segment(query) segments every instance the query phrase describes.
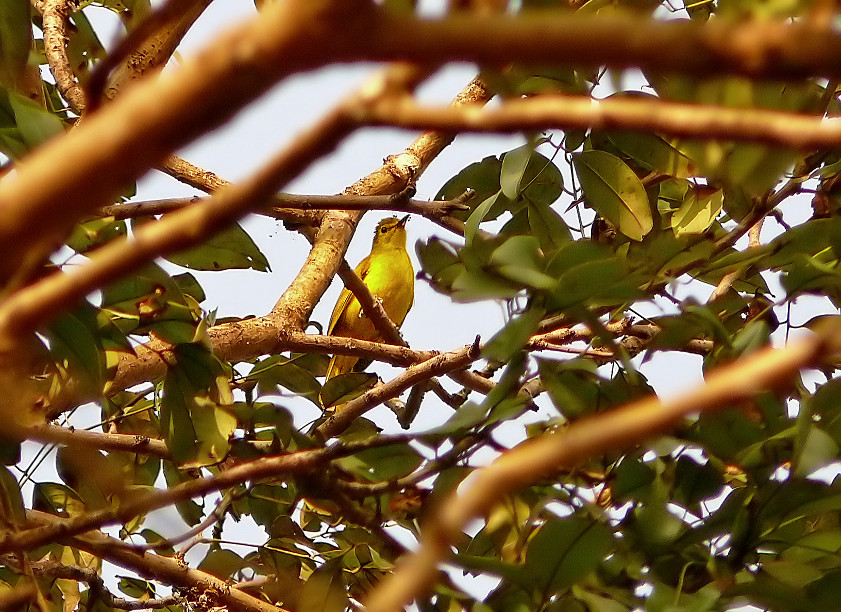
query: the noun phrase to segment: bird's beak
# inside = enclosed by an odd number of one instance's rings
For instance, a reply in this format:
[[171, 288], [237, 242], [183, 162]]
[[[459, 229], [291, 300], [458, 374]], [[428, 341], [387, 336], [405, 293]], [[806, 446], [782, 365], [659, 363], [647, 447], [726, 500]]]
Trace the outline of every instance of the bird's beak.
[[400, 220], [398, 224], [399, 227], [405, 227], [406, 224], [410, 217], [409, 213], [401, 219]]

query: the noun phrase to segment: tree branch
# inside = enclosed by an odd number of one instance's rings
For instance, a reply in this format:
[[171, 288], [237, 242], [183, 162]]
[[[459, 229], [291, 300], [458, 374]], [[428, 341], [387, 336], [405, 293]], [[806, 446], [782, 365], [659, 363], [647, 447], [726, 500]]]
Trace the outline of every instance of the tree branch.
[[[279, 608], [272, 604], [245, 593], [214, 576], [186, 566], [181, 559], [164, 557], [147, 552], [138, 551], [121, 541], [98, 532], [93, 532], [75, 537], [62, 536], [65, 544], [84, 551], [139, 574], [144, 578], [158, 580], [166, 584], [194, 590], [196, 599], [200, 596], [227, 607], [230, 611], [245, 612], [278, 612]], [[27, 511], [27, 519], [39, 529], [51, 529], [61, 532], [62, 519], [42, 512], [34, 511]]]
[[76, 114], [80, 114], [85, 107], [86, 101], [84, 93], [78, 84], [70, 64], [66, 48], [67, 42], [68, 16], [76, 9], [74, 0], [33, 0], [33, 5], [41, 14], [42, 18], [45, 53], [51, 72], [56, 82], [57, 88]]
[[[287, 209], [316, 210], [355, 210], [370, 211], [375, 210], [403, 212], [421, 215], [434, 221], [436, 217], [448, 215], [454, 211], [470, 210], [466, 202], [469, 198], [461, 197], [450, 200], [427, 201], [414, 199], [395, 198], [391, 196], [317, 195], [278, 194], [272, 198], [271, 202], [267, 207], [258, 209], [253, 212], [277, 218], [278, 214], [287, 215]], [[102, 207], [96, 212], [98, 217], [113, 217], [117, 219], [127, 219], [165, 214], [193, 205], [201, 205], [208, 199], [194, 195], [193, 197], [121, 203]]]
[[387, 383], [380, 384], [342, 406], [337, 412], [316, 428], [313, 433], [317, 439], [326, 440], [340, 434], [358, 417], [385, 400], [395, 397], [413, 385], [424, 380], [455, 370], [463, 368], [479, 358], [480, 349], [477, 336], [476, 342], [459, 350], [435, 356], [423, 362], [412, 365], [399, 375]]
[[58, 519], [52, 524], [23, 531], [7, 531], [0, 533], [0, 553], [28, 550], [59, 538], [72, 536], [111, 524], [123, 523], [137, 516], [186, 500], [247, 482], [306, 473], [324, 466], [329, 461], [370, 448], [391, 445], [411, 438], [397, 436], [383, 436], [356, 443], [336, 443], [329, 447], [255, 459], [245, 464], [235, 466], [211, 476], [188, 481], [164, 490], [159, 490], [122, 500], [117, 507], [93, 511], [66, 519]]
[[104, 581], [95, 569], [72, 565], [65, 565], [51, 561], [41, 561], [32, 564], [33, 573], [37, 576], [43, 576], [62, 579], [66, 579], [87, 583], [91, 592], [96, 592], [98, 600], [107, 607], [128, 610], [160, 609], [172, 605], [178, 605], [184, 598], [171, 595], [162, 598], [141, 600], [129, 600], [115, 596], [106, 586]]
[[841, 119], [826, 119], [820, 116], [755, 108], [743, 108], [671, 102], [652, 97], [614, 97], [597, 101], [587, 96], [563, 95], [542, 95], [525, 99], [507, 100], [501, 105], [480, 110], [448, 107], [419, 106], [409, 97], [389, 97], [374, 101], [366, 111], [365, 120], [372, 125], [385, 125], [415, 129], [432, 129], [481, 132], [517, 132], [530, 130], [574, 128], [604, 130], [650, 131], [678, 137], [751, 141], [802, 149], [837, 148], [841, 142]]
[[[123, 187], [178, 148], [204, 132], [225, 122], [236, 110], [268, 89], [275, 81], [294, 72], [319, 65], [326, 60], [323, 51], [331, 46], [318, 43], [313, 36], [333, 37], [335, 28], [350, 36], [357, 31], [346, 22], [346, 12], [356, 10], [361, 0], [336, 4], [325, 0], [303, 3], [280, 2], [267, 7], [261, 18], [229, 30], [203, 51], [170, 72], [164, 72], [154, 79], [143, 80], [66, 134], [52, 140], [32, 152], [13, 174], [6, 175], [0, 183], [0, 243], [6, 256], [0, 259], [0, 280], [25, 277], [59, 244], [77, 219], [116, 198]], [[73, 160], [73, 164], [57, 164], [55, 160]], [[364, 20], [353, 19], [354, 26]]]
[[445, 61], [467, 61], [483, 65], [506, 66], [513, 62], [526, 65], [605, 66], [615, 69], [635, 67], [652, 72], [715, 76], [739, 74], [753, 77], [792, 78], [841, 75], [841, 35], [829, 24], [808, 20], [788, 21], [715, 19], [704, 22], [683, 19], [659, 20], [636, 14], [585, 14], [546, 10], [532, 11], [515, 16], [456, 13], [439, 20], [419, 19], [398, 12], [378, 11], [375, 20], [376, 25], [360, 43], [365, 46], [364, 57], [370, 60], [399, 57], [428, 65], [437, 65]]
[[87, 264], [53, 274], [10, 295], [0, 306], [0, 351], [15, 352], [15, 346], [32, 331], [45, 324], [71, 304], [108, 282], [130, 273], [155, 258], [190, 246], [225, 228], [248, 211], [272, 196], [275, 191], [305, 168], [311, 161], [334, 147], [352, 128], [345, 107], [341, 104], [336, 110], [328, 114], [317, 124], [305, 132], [248, 180], [222, 190], [203, 206], [193, 206], [174, 213], [161, 220], [138, 228], [133, 237], [112, 241], [91, 254]]
[[172, 459], [165, 443], [161, 440], [138, 435], [94, 432], [82, 429], [75, 429], [62, 427], [45, 423], [28, 428], [21, 428], [13, 433], [29, 439], [69, 446], [84, 447], [107, 451], [118, 451], [150, 455], [159, 457], [163, 459]]

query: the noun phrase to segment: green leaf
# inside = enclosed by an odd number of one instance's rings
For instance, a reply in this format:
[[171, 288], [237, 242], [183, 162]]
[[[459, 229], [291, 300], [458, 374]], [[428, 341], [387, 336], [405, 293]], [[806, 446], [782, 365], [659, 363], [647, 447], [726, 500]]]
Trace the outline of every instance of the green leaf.
[[218, 548], [211, 548], [205, 557], [199, 564], [197, 569], [208, 573], [224, 580], [230, 579], [237, 573], [243, 569], [245, 565], [244, 560], [237, 554], [230, 550]]
[[84, 253], [97, 246], [121, 236], [125, 236], [127, 232], [127, 228], [124, 221], [117, 221], [112, 218], [108, 217], [106, 218], [96, 219], [79, 224], [75, 226], [71, 235], [66, 242], [69, 247], [78, 253]]
[[344, 468], [360, 477], [373, 482], [391, 480], [406, 476], [419, 467], [423, 459], [409, 444], [396, 444], [388, 446], [368, 449], [335, 461]]
[[324, 383], [319, 394], [319, 401], [324, 408], [328, 408], [339, 404], [343, 404], [361, 395], [373, 387], [378, 383], [379, 379], [378, 375], [362, 372], [351, 372], [334, 377]]
[[592, 361], [577, 359], [561, 362], [544, 359], [538, 359], [540, 377], [551, 399], [559, 413], [571, 420], [595, 411], [598, 406], [599, 393], [599, 378], [595, 372], [595, 365]]
[[544, 264], [538, 241], [534, 236], [513, 236], [494, 250], [490, 257], [490, 263], [498, 274], [512, 281], [537, 289], [550, 289], [554, 287], [555, 280], [543, 272]]
[[302, 589], [297, 608], [298, 612], [344, 612], [348, 604], [347, 588], [344, 583], [340, 558], [323, 564], [310, 575]]
[[118, 585], [119, 590], [130, 597], [137, 599], [142, 598], [150, 598], [155, 596], [155, 590], [153, 584], [145, 580], [139, 578], [120, 576], [116, 576], [119, 578]]
[[521, 190], [524, 185], [524, 175], [528, 164], [534, 151], [531, 145], [525, 145], [506, 153], [502, 159], [502, 164], [500, 172], [500, 184], [502, 192], [509, 200], [517, 200], [521, 194]]
[[64, 314], [53, 322], [45, 334], [48, 340], [51, 354], [61, 368], [66, 370], [90, 392], [101, 393], [106, 379], [106, 363], [101, 340], [99, 336], [95, 309], [85, 302], [73, 311]]
[[622, 160], [606, 152], [593, 150], [573, 155], [573, 164], [579, 177], [587, 204], [618, 228], [622, 233], [634, 240], [640, 241], [653, 227], [653, 220], [647, 194], [640, 180]]
[[679, 236], [685, 234], [700, 234], [707, 230], [717, 218], [723, 206], [724, 194], [722, 190], [708, 187], [698, 186], [690, 190], [680, 207], [672, 214], [671, 226], [675, 234]]
[[[202, 507], [194, 501], [190, 499], [175, 504], [176, 509], [180, 517], [190, 526], [195, 526], [203, 519], [204, 515]], [[186, 473], [179, 471], [177, 467], [170, 461], [163, 462], [165, 480], [169, 489], [181, 483], [190, 481], [191, 479]]]
[[32, 505], [33, 509], [61, 516], [74, 516], [82, 514], [86, 511], [83, 501], [72, 489], [62, 484], [45, 482], [47, 483], [36, 483], [34, 488]]
[[214, 402], [197, 398], [195, 407], [191, 411], [196, 438], [195, 458], [192, 462], [185, 464], [185, 467], [197, 467], [216, 464], [226, 457], [230, 448], [230, 439], [237, 428], [237, 421], [234, 415], [226, 407], [218, 405]]
[[175, 462], [184, 467], [196, 467], [218, 463], [224, 459], [230, 447], [229, 440], [237, 425], [235, 415], [223, 405], [231, 404], [233, 400], [226, 371], [219, 360], [209, 352], [207, 348], [198, 344], [182, 344], [175, 347], [172, 351], [175, 363], [169, 366], [164, 379], [160, 408], [160, 416], [162, 433]]
[[26, 521], [26, 513], [19, 484], [9, 469], [4, 466], [0, 466], [0, 517], [5, 524], [13, 526], [22, 526]]
[[546, 311], [544, 308], [533, 305], [524, 312], [512, 320], [499, 332], [490, 339], [482, 350], [482, 355], [489, 359], [494, 359], [504, 363], [508, 361], [516, 352], [520, 351], [535, 332]]
[[0, 83], [4, 83], [14, 88], [19, 89], [20, 80], [26, 68], [32, 44], [32, 28], [30, 20], [31, 6], [27, 0], [5, 0], [0, 3]]
[[420, 240], [416, 243], [416, 250], [423, 272], [430, 276], [430, 282], [437, 291], [448, 294], [452, 292], [452, 286], [455, 279], [465, 271], [465, 267], [459, 258], [454, 247], [448, 243], [433, 237], [425, 243]]
[[[563, 192], [563, 179], [559, 170], [552, 161], [534, 150], [532, 144], [528, 144], [503, 154], [500, 175], [500, 184], [503, 195], [510, 201], [515, 202], [523, 198], [537, 204], [549, 205], [555, 202]], [[512, 213], [516, 210], [510, 209]]]
[[[434, 200], [451, 200], [461, 195], [468, 189], [473, 190], [475, 195], [471, 200], [471, 207], [475, 207], [473, 203], [483, 202], [488, 198], [500, 191], [500, 175], [502, 162], [496, 156], [489, 156], [478, 162], [470, 164], [445, 183], [435, 196]], [[470, 211], [456, 211], [452, 215], [464, 221], [470, 215]]]
[[203, 388], [192, 384], [190, 379], [177, 370], [170, 369], [164, 380], [163, 391], [160, 403], [160, 417], [162, 434], [174, 461], [179, 465], [191, 462], [195, 457], [196, 433], [190, 413], [195, 405], [195, 396], [203, 392]]
[[[612, 132], [606, 135], [610, 142], [621, 152], [647, 170], [660, 172], [667, 175], [679, 178], [687, 178], [693, 176], [696, 171], [691, 161], [676, 148], [657, 135], [649, 133], [631, 132]], [[652, 96], [644, 96], [652, 99]]]
[[516, 297], [523, 289], [517, 284], [488, 273], [480, 269], [466, 269], [452, 282], [453, 299], [464, 302], [488, 299], [506, 299]]
[[549, 256], [563, 245], [571, 241], [571, 236], [569, 228], [561, 216], [549, 206], [530, 204], [527, 208], [528, 222], [532, 235], [538, 239], [541, 249], [545, 255]]
[[486, 419], [490, 411], [490, 407], [472, 402], [466, 402], [443, 424], [425, 432], [424, 435], [436, 436], [440, 435], [449, 436], [455, 434], [460, 434], [474, 427]]
[[166, 257], [171, 262], [193, 270], [201, 270], [252, 269], [263, 272], [269, 271], [270, 267], [268, 261], [250, 237], [238, 223], [230, 228], [214, 236], [209, 240], [194, 248]]
[[31, 100], [15, 92], [8, 92], [9, 103], [14, 114], [16, 124], [23, 141], [28, 149], [33, 149], [45, 141], [63, 131], [63, 125], [60, 119]]
[[640, 297], [639, 281], [624, 267], [617, 258], [586, 262], [574, 267], [561, 274], [557, 284], [552, 291], [552, 299], [549, 303], [550, 307], [562, 310], [583, 304], [596, 305], [616, 305]]
[[795, 459], [792, 466], [794, 475], [807, 476], [836, 460], [839, 453], [839, 446], [830, 435], [816, 426], [811, 426], [809, 430], [804, 444], [799, 455]]
[[305, 397], [320, 407], [319, 393], [323, 387], [311, 372], [295, 363], [297, 359], [289, 359], [279, 355], [274, 355], [256, 363], [254, 368], [249, 373], [247, 378], [257, 382], [260, 395], [276, 393], [278, 386], [282, 386], [296, 394]]
[[601, 563], [613, 547], [614, 539], [612, 530], [606, 526], [587, 519], [575, 517], [549, 520], [530, 541], [526, 557], [525, 568], [538, 588], [547, 589], [557, 592], [574, 584], [595, 570]]
[[464, 233], [466, 245], [471, 245], [478, 231], [479, 225], [485, 218], [490, 210], [501, 196], [501, 192], [497, 192], [480, 203], [471, 213], [465, 223], [465, 229]]

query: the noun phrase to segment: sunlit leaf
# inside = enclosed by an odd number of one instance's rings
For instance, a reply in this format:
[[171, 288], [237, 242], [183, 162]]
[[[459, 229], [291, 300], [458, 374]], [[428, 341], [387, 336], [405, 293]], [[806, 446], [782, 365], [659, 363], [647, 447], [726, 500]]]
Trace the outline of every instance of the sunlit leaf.
[[572, 159], [588, 204], [601, 215], [612, 223], [624, 234], [634, 240], [641, 240], [654, 226], [647, 194], [641, 182], [629, 167], [617, 157], [603, 151], [591, 150], [576, 154]]

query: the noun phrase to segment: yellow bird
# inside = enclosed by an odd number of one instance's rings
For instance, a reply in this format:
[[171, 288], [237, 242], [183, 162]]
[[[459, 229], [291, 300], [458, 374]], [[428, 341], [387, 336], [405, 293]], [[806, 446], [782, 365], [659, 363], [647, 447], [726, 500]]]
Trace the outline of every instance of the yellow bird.
[[[384, 219], [377, 225], [370, 254], [360, 262], [355, 271], [369, 289], [373, 296], [380, 301], [385, 312], [398, 328], [402, 324], [413, 303], [414, 293], [414, 271], [406, 247], [407, 236], [405, 227], [409, 214], [401, 219], [394, 217]], [[364, 314], [358, 301], [346, 287], [342, 292], [333, 310], [328, 330], [328, 335], [354, 338], [369, 341], [382, 341], [382, 337]], [[326, 376], [327, 380], [352, 370], [358, 361], [358, 357], [335, 355], [330, 362]]]

